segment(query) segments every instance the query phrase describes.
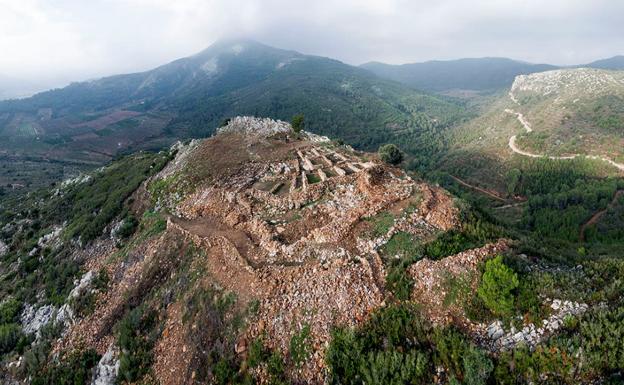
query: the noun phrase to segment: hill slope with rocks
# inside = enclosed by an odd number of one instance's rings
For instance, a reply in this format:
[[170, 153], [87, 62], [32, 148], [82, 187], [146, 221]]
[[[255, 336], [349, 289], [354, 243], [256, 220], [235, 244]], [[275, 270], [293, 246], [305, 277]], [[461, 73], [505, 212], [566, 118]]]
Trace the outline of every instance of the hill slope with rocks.
[[249, 117], [234, 117], [211, 138], [175, 144], [169, 151], [133, 154], [85, 176], [69, 180], [53, 190], [34, 192], [17, 200], [1, 201], [0, 319], [1, 381], [8, 384], [125, 384], [140, 383], [173, 384], [293, 383], [302, 384], [468, 383], [503, 382], [514, 378], [524, 384], [546, 379], [592, 383], [613, 373], [619, 362], [601, 359], [604, 345], [593, 342], [609, 332], [615, 354], [623, 354], [620, 328], [610, 326], [621, 321], [621, 284], [611, 279], [622, 271], [622, 263], [614, 258], [606, 271], [597, 260], [579, 262], [578, 267], [555, 268], [550, 262], [520, 253], [516, 242], [465, 203], [441, 188], [413, 178], [400, 169], [382, 163], [376, 154], [364, 153], [309, 132], [295, 133], [288, 123]]
[[624, 170], [622, 149], [624, 145], [622, 133], [624, 122], [621, 109], [624, 92], [624, 72], [582, 68], [551, 71], [517, 77], [507, 93], [494, 99], [477, 118], [464, 124], [452, 133], [454, 146], [458, 149], [480, 152], [492, 158], [508, 159], [515, 154], [524, 157], [562, 160], [586, 157], [600, 161], [613, 168], [615, 172]]

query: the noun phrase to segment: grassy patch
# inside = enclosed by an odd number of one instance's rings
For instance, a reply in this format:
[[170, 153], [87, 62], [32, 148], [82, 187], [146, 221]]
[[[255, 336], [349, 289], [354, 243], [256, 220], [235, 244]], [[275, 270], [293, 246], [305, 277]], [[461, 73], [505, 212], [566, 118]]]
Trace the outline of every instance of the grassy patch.
[[381, 255], [388, 258], [399, 257], [399, 258], [412, 257], [420, 253], [421, 249], [418, 243], [410, 233], [399, 231], [393, 235], [390, 239], [381, 249]]
[[307, 173], [309, 174], [306, 174], [308, 182], [308, 183], [313, 184], [321, 182], [321, 181], [320, 177], [316, 174], [312, 173]]
[[395, 218], [393, 214], [389, 212], [381, 212], [372, 217], [366, 218], [366, 219], [371, 225], [371, 237], [377, 238], [383, 236], [387, 234], [391, 226], [394, 224]]

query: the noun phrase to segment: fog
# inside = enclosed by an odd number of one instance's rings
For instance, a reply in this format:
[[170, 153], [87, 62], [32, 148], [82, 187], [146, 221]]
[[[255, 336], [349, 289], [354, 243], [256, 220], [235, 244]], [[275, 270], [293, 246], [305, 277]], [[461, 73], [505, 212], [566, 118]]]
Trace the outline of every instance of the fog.
[[59, 86], [73, 80], [82, 80], [112, 74], [145, 70], [201, 50], [220, 38], [241, 36], [254, 39], [272, 46], [335, 58], [351, 64], [360, 64], [371, 60], [395, 63], [466, 57], [500, 56], [529, 61], [556, 64], [579, 64], [622, 53], [624, 45], [624, 2], [617, 0], [449, 0], [427, 1], [379, 0], [318, 0], [314, 1], [286, 0], [0, 0], [0, 78], [37, 88]]

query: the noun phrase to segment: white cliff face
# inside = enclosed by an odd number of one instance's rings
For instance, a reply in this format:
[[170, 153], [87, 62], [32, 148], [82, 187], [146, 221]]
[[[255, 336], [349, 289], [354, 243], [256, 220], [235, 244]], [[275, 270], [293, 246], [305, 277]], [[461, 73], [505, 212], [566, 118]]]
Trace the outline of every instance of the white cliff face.
[[111, 345], [99, 361], [94, 373], [93, 379], [90, 385], [114, 385], [119, 369], [120, 362], [118, 358], [118, 352], [114, 345]]
[[75, 281], [75, 286], [69, 294], [68, 299], [77, 298], [84, 290], [88, 289], [92, 282], [95, 277], [94, 271], [89, 271], [82, 276], [82, 278], [76, 283]]
[[74, 312], [69, 304], [70, 300], [79, 296], [86, 290], [88, 290], [95, 276], [94, 271], [89, 271], [81, 277], [81, 279], [74, 282], [75, 287], [71, 291], [65, 304], [58, 308], [51, 305], [45, 305], [38, 308], [30, 304], [25, 305], [20, 316], [20, 320], [24, 334], [35, 334], [36, 338], [39, 338], [41, 329], [46, 325], [52, 322], [66, 326], [71, 325], [74, 321]]
[[0, 241], [0, 257], [2, 257], [8, 253], [9, 249], [7, 245], [1, 240]]
[[63, 230], [63, 226], [55, 226], [51, 232], [42, 236], [38, 241], [37, 246], [41, 249], [45, 247], [49, 247], [54, 248], [58, 247], [60, 244], [60, 236]]
[[20, 321], [22, 325], [23, 332], [26, 334], [36, 334], [37, 338], [40, 334], [40, 330], [52, 320], [55, 315], [57, 309], [53, 306], [47, 305], [37, 308], [32, 305], [26, 304], [20, 316]]
[[37, 339], [39, 339], [41, 335], [41, 329], [52, 322], [66, 326], [74, 322], [74, 315], [71, 307], [67, 304], [65, 304], [59, 308], [57, 308], [51, 305], [47, 305], [37, 308], [32, 305], [26, 304], [20, 316], [20, 322], [22, 326], [22, 329], [25, 334], [34, 334]]

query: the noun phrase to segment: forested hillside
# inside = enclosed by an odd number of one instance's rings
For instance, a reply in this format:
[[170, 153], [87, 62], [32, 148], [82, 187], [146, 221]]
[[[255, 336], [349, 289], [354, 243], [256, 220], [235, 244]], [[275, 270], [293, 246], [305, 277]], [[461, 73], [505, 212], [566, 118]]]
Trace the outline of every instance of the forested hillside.
[[[305, 130], [340, 138], [360, 148], [372, 149], [388, 141], [401, 141], [408, 150], [427, 148], [420, 143], [433, 131], [445, 129], [466, 115], [464, 108], [456, 102], [415, 91], [394, 82], [380, 79], [368, 71], [347, 65], [335, 60], [272, 48], [252, 41], [221, 41], [193, 56], [181, 59], [147, 72], [109, 77], [42, 93], [26, 99], [0, 102], [0, 185], [9, 186], [9, 191], [31, 184], [43, 185], [108, 161], [118, 154], [143, 149], [160, 149], [178, 139], [209, 136], [228, 117], [239, 115], [265, 116], [289, 121], [296, 114], [305, 114]], [[15, 168], [15, 159], [32, 162], [35, 166], [29, 169]]]

